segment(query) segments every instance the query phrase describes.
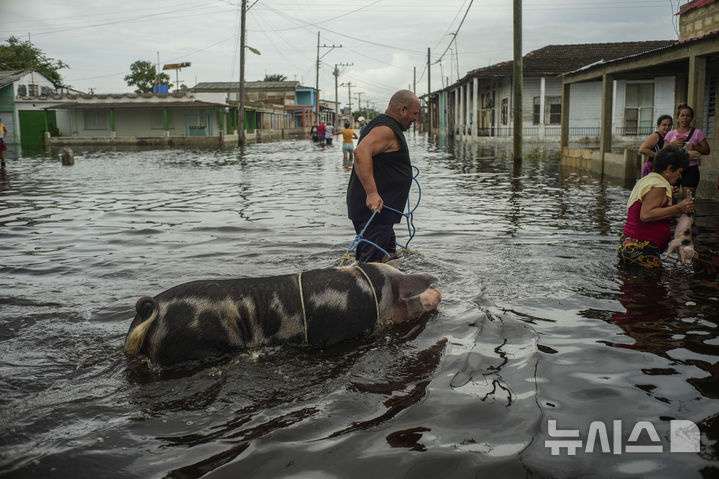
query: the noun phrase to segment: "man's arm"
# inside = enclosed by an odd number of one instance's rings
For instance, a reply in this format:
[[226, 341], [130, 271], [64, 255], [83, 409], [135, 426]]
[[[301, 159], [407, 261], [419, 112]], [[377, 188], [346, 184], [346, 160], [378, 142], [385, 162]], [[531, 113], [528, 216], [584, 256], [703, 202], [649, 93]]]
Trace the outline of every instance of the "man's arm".
[[355, 150], [354, 154], [355, 162], [354, 166], [355, 172], [363, 187], [367, 196], [366, 205], [372, 211], [381, 211], [383, 205], [383, 201], [378, 192], [373, 174], [373, 156], [388, 151], [394, 151], [399, 149], [395, 135], [392, 129], [386, 126], [377, 126], [369, 132]]

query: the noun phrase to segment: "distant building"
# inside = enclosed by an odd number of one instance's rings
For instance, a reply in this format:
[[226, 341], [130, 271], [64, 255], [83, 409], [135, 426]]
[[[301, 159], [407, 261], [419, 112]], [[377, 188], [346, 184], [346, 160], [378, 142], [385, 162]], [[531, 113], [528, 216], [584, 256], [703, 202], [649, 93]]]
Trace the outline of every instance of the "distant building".
[[[266, 128], [297, 128], [309, 126], [315, 107], [315, 89], [310, 87], [304, 87], [297, 81], [256, 81], [244, 83], [245, 130], [250, 130]], [[239, 82], [203, 82], [196, 85], [191, 91], [205, 94], [213, 95], [216, 101], [224, 101], [237, 108], [239, 93]]]
[[[24, 98], [38, 98], [45, 97], [58, 92], [58, 88], [47, 78], [39, 72], [32, 70], [20, 70], [16, 71], [0, 71], [0, 117], [8, 130], [8, 134], [4, 141], [9, 144], [23, 143], [41, 145], [44, 132], [56, 126], [53, 115], [48, 120], [40, 105], [45, 105], [41, 102], [25, 102]], [[49, 124], [45, 123], [49, 120]]]
[[[523, 133], [524, 137], [541, 138], [552, 137], [559, 140], [562, 105], [562, 74], [599, 62], [638, 54], [646, 51], [671, 45], [672, 41], [660, 41], [562, 45], [550, 45], [529, 53], [523, 57], [523, 93], [522, 116]], [[432, 94], [432, 111], [434, 127], [440, 135], [449, 135], [457, 139], [470, 141], [485, 137], [511, 137], [513, 133], [513, 96], [512, 91], [513, 61], [506, 61], [494, 65], [473, 70], [456, 83]], [[572, 134], [581, 137], [597, 137], [599, 132], [599, 105], [596, 86], [583, 91], [576, 91], [576, 101], [571, 103], [577, 111], [576, 121], [572, 123]], [[636, 97], [661, 107], [670, 106], [671, 100], [666, 98], [672, 92], [673, 85], [667, 85], [660, 81], [656, 89], [636, 91], [639, 87], [629, 86], [630, 103]], [[621, 117], [616, 120], [629, 126], [628, 130], [636, 134], [639, 126], [650, 126], [653, 113], [647, 117], [646, 106], [636, 105], [636, 111], [643, 115], [625, 123]], [[628, 87], [623, 83], [617, 87], [623, 90]], [[617, 108], [620, 115], [624, 115], [624, 108]]]
[[[719, 30], [719, 6], [716, 0], [696, 0], [679, 8], [679, 21], [680, 39], [668, 45], [638, 54], [595, 63], [567, 73], [563, 77], [563, 108], [569, 112], [562, 117], [561, 142], [563, 161], [569, 165], [576, 165], [612, 176], [635, 179], [641, 166], [636, 149], [647, 134], [652, 131], [658, 116], [665, 113], [675, 118], [679, 104], [689, 104], [695, 110], [694, 125], [704, 131], [712, 153], [702, 157], [701, 170], [702, 181], [697, 194], [706, 197], [716, 195], [713, 184], [719, 174], [719, 141], [716, 137], [716, 100], [719, 81]], [[598, 149], [584, 149], [570, 148], [570, 131], [573, 124], [586, 118], [586, 114], [576, 107], [577, 93], [592, 90], [600, 112], [599, 117]], [[626, 144], [628, 128], [636, 126], [638, 135], [632, 144]]]

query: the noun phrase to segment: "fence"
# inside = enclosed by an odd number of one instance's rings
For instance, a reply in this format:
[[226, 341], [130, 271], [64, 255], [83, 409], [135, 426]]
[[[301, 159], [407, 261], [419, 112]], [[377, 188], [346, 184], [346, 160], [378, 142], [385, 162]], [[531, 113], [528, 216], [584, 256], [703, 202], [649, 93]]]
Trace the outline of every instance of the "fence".
[[[655, 130], [651, 127], [615, 127], [614, 132], [615, 136], [646, 136], [650, 134]], [[513, 136], [513, 127], [491, 127], [487, 128], [480, 128], [478, 131], [478, 136], [491, 137], [509, 137]], [[600, 127], [571, 127], [568, 129], [569, 137], [600, 137]], [[540, 136], [541, 127], [537, 126], [522, 127], [522, 135], [526, 137], [536, 137]], [[561, 127], [557, 126], [544, 126], [544, 137], [559, 137], [561, 134]]]

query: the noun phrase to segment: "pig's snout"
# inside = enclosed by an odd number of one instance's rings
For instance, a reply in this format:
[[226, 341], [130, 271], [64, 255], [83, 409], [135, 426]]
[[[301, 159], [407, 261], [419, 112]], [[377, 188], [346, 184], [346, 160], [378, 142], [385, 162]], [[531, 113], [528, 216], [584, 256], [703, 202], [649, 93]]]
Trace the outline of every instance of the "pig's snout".
[[420, 299], [423, 311], [431, 311], [436, 309], [441, 300], [441, 293], [438, 288], [424, 290], [424, 292], [420, 294]]

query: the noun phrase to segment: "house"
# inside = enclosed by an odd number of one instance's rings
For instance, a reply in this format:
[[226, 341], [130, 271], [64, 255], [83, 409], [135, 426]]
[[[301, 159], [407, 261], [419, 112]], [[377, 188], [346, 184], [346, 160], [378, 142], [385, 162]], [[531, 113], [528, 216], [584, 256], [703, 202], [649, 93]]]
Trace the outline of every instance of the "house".
[[[522, 116], [523, 133], [524, 137], [559, 139], [562, 108], [562, 74], [595, 63], [628, 56], [670, 45], [672, 40], [660, 41], [627, 42], [563, 45], [550, 45], [529, 53], [523, 57], [523, 93]], [[509, 137], [513, 135], [512, 103], [513, 61], [508, 61], [470, 71], [467, 75], [456, 83], [432, 95], [431, 107], [432, 123], [439, 134], [467, 141], [476, 141], [484, 137]], [[586, 91], [576, 90], [577, 99], [573, 104], [579, 111], [574, 117], [580, 119], [572, 123], [572, 134], [581, 137], [598, 136], [599, 103], [596, 91], [590, 89]], [[660, 90], [659, 98], [663, 98], [664, 90]]]
[[59, 94], [35, 98], [22, 98], [17, 101], [46, 105], [41, 108], [55, 117], [58, 134], [52, 135], [48, 134], [45, 140], [46, 145], [99, 144], [140, 144], [208, 146], [236, 142], [229, 136], [234, 131], [231, 124], [229, 105], [183, 90], [170, 93]]
[[[279, 131], [283, 129], [307, 129], [311, 122], [312, 115], [315, 109], [315, 89], [310, 87], [304, 87], [297, 81], [256, 81], [244, 83], [245, 131], [268, 129]], [[239, 93], [239, 82], [203, 82], [190, 89], [194, 92], [212, 95], [218, 101], [225, 101], [237, 108]]]
[[46, 106], [41, 102], [37, 102], [35, 106], [30, 103], [24, 102], [20, 99], [31, 97], [35, 98], [44, 97], [57, 93], [58, 89], [47, 77], [34, 70], [19, 70], [15, 71], [0, 71], [0, 117], [8, 130], [8, 134], [4, 141], [11, 145], [21, 143], [27, 145], [41, 145], [44, 132], [54, 126], [54, 117], [46, 118], [44, 111], [36, 105]]
[[[719, 142], [716, 137], [715, 115], [717, 82], [719, 75], [719, 3], [715, 0], [696, 0], [681, 7], [679, 13], [680, 39], [668, 45], [642, 53], [600, 62], [564, 74], [562, 88], [562, 117], [560, 143], [562, 150], [562, 160], [565, 164], [582, 167], [607, 175], [630, 179], [638, 177], [640, 163], [635, 150], [616, 148], [622, 145], [622, 133], [638, 128], [637, 143], [651, 131], [658, 116], [665, 113], [675, 116], [678, 105], [685, 103], [693, 106], [695, 113], [694, 125], [705, 132], [713, 155], [702, 158], [702, 182], [699, 187], [699, 193], [708, 196], [713, 193], [712, 183], [719, 173], [719, 163], [715, 152], [719, 151]], [[586, 121], [588, 115], [576, 104], [580, 97], [576, 92], [594, 91], [599, 100], [599, 149], [570, 148], [570, 128], [579, 121]]]

